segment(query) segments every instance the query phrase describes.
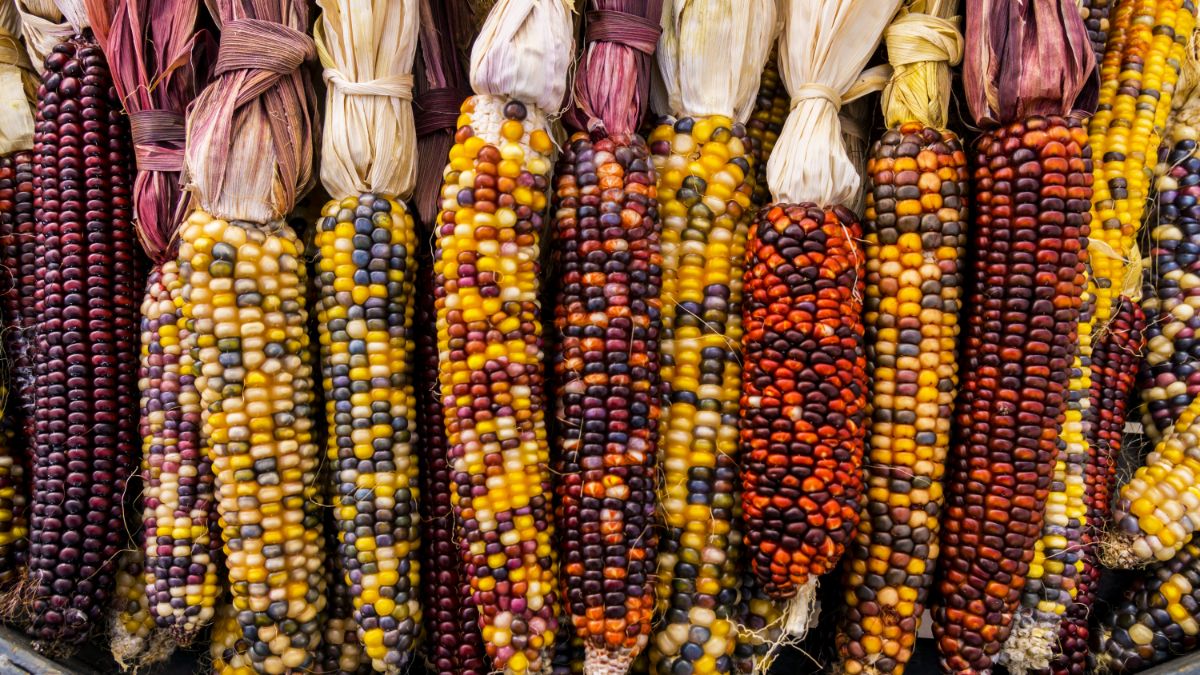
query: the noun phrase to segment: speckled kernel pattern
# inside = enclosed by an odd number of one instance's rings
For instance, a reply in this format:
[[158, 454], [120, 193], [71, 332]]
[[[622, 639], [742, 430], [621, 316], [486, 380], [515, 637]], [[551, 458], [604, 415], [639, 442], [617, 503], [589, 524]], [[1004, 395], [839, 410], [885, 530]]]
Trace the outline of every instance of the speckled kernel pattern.
[[651, 672], [660, 675], [683, 672], [704, 675], [732, 672], [737, 629], [740, 574], [736, 561], [743, 544], [736, 513], [740, 506], [738, 466], [738, 402], [741, 391], [742, 289], [746, 239], [750, 218], [752, 159], [745, 127], [721, 116], [661, 120], [648, 139], [658, 180], [659, 213], [663, 223], [663, 333], [661, 341], [661, 367], [665, 392], [658, 460], [661, 472], [660, 511], [665, 522], [658, 553], [657, 598], [660, 620], [651, 642]]
[[1058, 450], [1058, 430], [1066, 413], [1068, 381], [1077, 341], [1076, 332], [1085, 284], [1085, 251], [1092, 186], [1091, 160], [1086, 132], [1075, 119], [1033, 117], [986, 133], [978, 141], [974, 176], [975, 210], [971, 236], [976, 284], [966, 307], [961, 391], [955, 412], [958, 429], [948, 460], [939, 588], [942, 600], [934, 611], [934, 630], [945, 670], [954, 673], [987, 673], [1010, 631], [1041, 529]]
[[575, 134], [560, 156], [555, 180], [553, 246], [560, 287], [555, 305], [558, 456], [558, 518], [566, 607], [594, 669], [602, 662], [621, 672], [648, 643], [654, 610], [656, 471], [661, 388], [658, 359], [661, 324], [661, 232], [656, 195], [656, 178], [647, 145], [637, 136], [627, 141]]
[[901, 673], [911, 657], [921, 619], [934, 580], [945, 460], [949, 449], [957, 375], [959, 316], [963, 294], [964, 253], [967, 241], [967, 159], [961, 143], [954, 134], [911, 123], [886, 132], [875, 145], [868, 161], [865, 221], [866, 293], [864, 312], [866, 353], [871, 385], [871, 416], [865, 473], [866, 506], [843, 566], [846, 609], [837, 638], [839, 653], [846, 673]]
[[179, 277], [177, 260], [169, 260], [151, 270], [142, 304], [140, 389], [141, 395], [140, 433], [142, 438], [143, 522], [145, 530], [145, 592], [156, 624], [167, 630], [180, 646], [188, 646], [213, 619], [215, 603], [220, 591], [217, 575], [217, 554], [221, 544], [214, 527], [215, 491], [211, 460], [200, 445], [201, 401], [195, 382], [195, 364], [187, 344], [188, 330], [183, 315], [182, 281]]
[[543, 342], [539, 292], [541, 243], [554, 151], [543, 114], [521, 102], [480, 95], [464, 102], [444, 176], [434, 266], [441, 384], [456, 512], [466, 544], [465, 558], [485, 644], [495, 669], [513, 673], [539, 672], [548, 664], [557, 627], [558, 599], [557, 559], [553, 543], [552, 491], [547, 434]]
[[245, 656], [256, 670], [270, 675], [313, 667], [315, 650], [321, 638], [320, 620], [325, 604], [320, 486], [318, 479], [319, 451], [313, 436], [313, 420], [316, 413], [312, 353], [307, 330], [306, 277], [302, 245], [289, 225], [281, 221], [264, 224], [221, 220], [197, 210], [182, 225], [178, 257], [190, 347], [198, 370], [196, 383], [203, 407], [201, 442], [212, 459], [218, 495], [217, 507], [234, 618], [249, 646]]
[[73, 37], [58, 44], [46, 59], [35, 119], [36, 325], [33, 349], [35, 404], [29, 569], [35, 588], [32, 633], [43, 651], [82, 642], [109, 607], [119, 551], [127, 545], [123, 503], [127, 479], [136, 468], [138, 400], [137, 389], [138, 319], [141, 285], [130, 195], [133, 180], [132, 151], [125, 119], [101, 50], [91, 38]]
[[333, 499], [339, 539], [338, 552], [353, 602], [360, 638], [376, 672], [397, 673], [408, 667], [421, 630], [418, 500], [418, 461], [412, 450], [416, 425], [416, 402], [410, 357], [416, 347], [412, 330], [416, 235], [411, 215], [399, 203], [385, 196], [368, 193], [327, 203], [315, 231], [318, 330], [328, 429], [327, 459], [333, 467]]

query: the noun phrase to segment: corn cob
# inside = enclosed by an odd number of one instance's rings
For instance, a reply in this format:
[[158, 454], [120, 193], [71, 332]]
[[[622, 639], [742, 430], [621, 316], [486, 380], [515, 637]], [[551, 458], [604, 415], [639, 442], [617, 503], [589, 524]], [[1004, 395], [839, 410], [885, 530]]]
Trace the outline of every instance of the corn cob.
[[[662, 378], [666, 392], [660, 458], [663, 474], [662, 504], [666, 525], [659, 547], [657, 596], [664, 622], [657, 630], [651, 659], [653, 672], [729, 673], [735, 636], [733, 605], [738, 597], [739, 576], [732, 559], [742, 541], [733, 519], [737, 496], [736, 423], [741, 380], [742, 270], [752, 188], [746, 179], [751, 167], [744, 126], [724, 117], [663, 119], [649, 137], [663, 226], [663, 334], [661, 344]], [[699, 161], [688, 160], [698, 152]]]
[[542, 323], [539, 283], [541, 240], [555, 150], [544, 111], [560, 104], [565, 93], [565, 73], [573, 45], [570, 2], [515, 0], [497, 4], [483, 25], [472, 56], [471, 82], [477, 94], [464, 102], [444, 175], [434, 257], [439, 365], [456, 518], [463, 529], [465, 569], [479, 613], [480, 631], [494, 670], [518, 674], [548, 670], [554, 649], [558, 610], [558, 563], [553, 545], [552, 491], [545, 417]]
[[197, 31], [198, 0], [166, 4], [150, 0], [122, 0], [114, 3], [85, 0], [98, 42], [109, 61], [115, 89], [129, 115], [138, 170], [132, 194], [138, 236], [153, 265], [142, 301], [141, 350], [139, 375], [143, 497], [142, 519], [145, 529], [146, 596], [157, 625], [169, 631], [176, 643], [187, 647], [211, 620], [218, 591], [215, 552], [220, 547], [213, 535], [212, 512], [215, 502], [211, 463], [199, 445], [201, 411], [193, 364], [185, 349], [187, 329], [182, 320], [181, 282], [172, 244], [184, 214], [178, 173], [183, 169], [184, 111], [206, 78], [215, 45], [204, 31]]
[[[1082, 295], [1089, 200], [1091, 196], [1091, 162], [1085, 133], [1077, 121], [1056, 117], [1033, 117], [984, 134], [978, 144], [975, 176], [977, 213], [973, 240], [982, 254], [974, 264], [977, 280], [968, 316], [963, 389], [956, 412], [961, 431], [949, 467], [949, 492], [941, 542], [944, 572], [940, 584], [944, 604], [935, 611], [935, 633], [942, 649], [944, 666], [955, 671], [987, 671], [1008, 634], [1041, 530], [1042, 514], [1053, 474], [1057, 431], [1066, 407], [1066, 392]], [[1010, 167], [1022, 167], [1019, 177]]]
[[[739, 625], [743, 619], [740, 598], [742, 544], [737, 453], [738, 400], [741, 388], [742, 292], [745, 249], [754, 186], [752, 146], [745, 125], [753, 109], [758, 82], [773, 41], [776, 3], [709, 0], [696, 3], [664, 3], [663, 31], [657, 51], [658, 69], [664, 84], [659, 112], [666, 112], [648, 138], [658, 184], [659, 214], [663, 224], [662, 331], [660, 363], [664, 393], [658, 461], [663, 476], [659, 496], [662, 527], [657, 558], [657, 599], [659, 619], [651, 641], [649, 671], [658, 675], [681, 672], [708, 675], [732, 673]], [[697, 96], [711, 77], [728, 84], [712, 95]]]
[[212, 663], [212, 674], [217, 675], [253, 675], [257, 672], [253, 665], [249, 652], [251, 643], [245, 638], [237, 617], [237, 611], [232, 604], [226, 603], [218, 606], [213, 624], [209, 652]]
[[766, 179], [766, 166], [780, 134], [790, 108], [790, 99], [780, 77], [778, 63], [778, 54], [773, 52], [763, 70], [754, 109], [750, 119], [746, 124], [748, 134], [753, 144], [754, 152], [754, 191], [752, 199], [753, 204], [760, 206], [770, 203], [770, 191]]
[[912, 122], [889, 131], [876, 144], [868, 167], [866, 313], [868, 362], [872, 369], [873, 404], [867, 467], [867, 506], [846, 566], [845, 597], [848, 609], [838, 643], [848, 672], [900, 673], [915, 647], [916, 632], [932, 581], [942, 494], [941, 479], [950, 438], [950, 422], [957, 379], [956, 344], [962, 283], [958, 267], [966, 242], [966, 156], [956, 136]]
[[154, 618], [150, 612], [145, 592], [144, 571], [144, 550], [139, 546], [121, 553], [116, 576], [114, 596], [114, 614], [111, 628], [113, 657], [122, 670], [143, 666], [142, 660], [156, 626]]
[[1111, 612], [1100, 619], [1096, 631], [1096, 666], [1098, 671], [1116, 673], [1140, 671], [1179, 655], [1195, 650], [1200, 642], [1200, 543], [1190, 542], [1184, 546], [1170, 559], [1153, 564], [1141, 571]]
[[21, 151], [0, 158], [0, 262], [12, 277], [4, 292], [3, 314], [5, 324], [3, 349], [7, 360], [6, 381], [2, 386], [2, 413], [0, 446], [0, 586], [17, 579], [24, 561], [28, 530], [26, 507], [26, 480], [25, 463], [28, 456], [26, 422], [31, 419], [26, 402], [30, 393], [29, 330], [35, 309], [33, 302], [35, 281], [34, 254], [33, 154]]
[[520, 672], [541, 670], [546, 650], [554, 645], [556, 593], [556, 559], [551, 545], [549, 456], [544, 419], [541, 322], [538, 297], [539, 243], [554, 148], [540, 112], [519, 101], [479, 95], [466, 101], [445, 177], [435, 263], [440, 372], [456, 510], [468, 546], [466, 567], [479, 613], [484, 642], [496, 668]]
[[566, 635], [556, 646], [555, 652], [552, 661], [550, 675], [582, 675], [586, 672], [584, 664], [585, 660], [585, 644], [582, 638], [572, 633], [567, 627], [573, 625], [567, 618], [562, 621], [563, 631]]
[[1102, 61], [1105, 53], [1109, 27], [1109, 14], [1111, 10], [1111, 6], [1117, 0], [1076, 0], [1079, 7], [1080, 15], [1087, 29], [1089, 40], [1095, 53], [1097, 68]]
[[737, 639], [733, 660], [733, 672], [742, 675], [769, 672], [778, 654], [778, 647], [783, 641], [783, 616], [781, 610], [762, 589], [752, 574], [743, 575], [740, 602], [740, 616], [737, 628]]
[[415, 325], [418, 330], [414, 362], [422, 367], [418, 397], [418, 438], [422, 447], [420, 472], [423, 509], [422, 518], [423, 586], [427, 656], [427, 669], [440, 675], [484, 675], [487, 671], [484, 660], [485, 652], [480, 633], [477, 607], [471, 600], [471, 587], [463, 567], [463, 547], [452, 503], [451, 472], [447, 456], [448, 450], [440, 384], [438, 380], [438, 352], [432, 264], [427, 245], [418, 246], [418, 270]]
[[1200, 208], [1195, 203], [1200, 194], [1200, 145], [1196, 142], [1200, 128], [1200, 96], [1191, 96], [1172, 118], [1171, 139], [1161, 151], [1156, 180], [1158, 221], [1150, 231], [1149, 267], [1146, 272], [1141, 305], [1146, 313], [1148, 350], [1141, 380], [1141, 397], [1146, 407], [1146, 433], [1157, 441], [1173, 425], [1181, 413], [1200, 392], [1200, 343], [1193, 338], [1200, 322], [1196, 314], [1189, 294], [1200, 268], [1194, 259], [1200, 248]]
[[33, 606], [33, 632], [41, 649], [82, 642], [104, 609], [113, 588], [116, 556], [125, 543], [121, 500], [136, 457], [136, 370], [138, 265], [129, 200], [132, 182], [128, 134], [102, 53], [90, 38], [75, 37], [58, 44], [48, 57], [39, 95], [34, 174], [37, 238], [37, 327], [33, 357], [38, 415], [32, 445], [34, 460], [29, 566], [36, 588]]
[[[371, 660], [366, 654], [358, 637], [358, 629], [354, 615], [354, 604], [342, 565], [343, 559], [337, 552], [339, 544], [335, 513], [337, 509], [336, 505], [327, 511], [324, 519], [326, 550], [331, 552], [326, 570], [326, 594], [327, 598], [321, 642], [314, 670], [321, 675], [357, 675], [371, 671]], [[323, 471], [336, 472], [336, 463], [330, 462]], [[333, 480], [323, 476], [327, 491], [331, 491]], [[319, 292], [310, 292], [310, 303], [319, 304], [319, 300], [315, 297]]]
[[657, 534], [655, 527], [656, 456], [660, 418], [659, 339], [661, 327], [661, 235], [654, 169], [646, 142], [636, 133], [649, 87], [650, 56], [660, 34], [661, 0], [591, 0], [584, 51], [575, 80], [574, 106], [567, 117], [575, 132], [558, 160], [553, 198], [552, 247], [558, 285], [554, 307], [554, 355], [557, 408], [556, 423], [557, 524], [562, 548], [565, 610], [585, 648], [584, 670], [595, 675], [624, 675], [649, 641], [655, 604], [653, 580]]
[[660, 288], [662, 263], [654, 171], [646, 144], [639, 138], [591, 137], [576, 133], [559, 161], [556, 182], [554, 232], [562, 286], [556, 304], [557, 351], [555, 365], [561, 446], [559, 505], [567, 609], [587, 649], [590, 667], [624, 673], [648, 640], [654, 608], [652, 581], [656, 534], [653, 530], [655, 473], [659, 410], [658, 341], [661, 318]]

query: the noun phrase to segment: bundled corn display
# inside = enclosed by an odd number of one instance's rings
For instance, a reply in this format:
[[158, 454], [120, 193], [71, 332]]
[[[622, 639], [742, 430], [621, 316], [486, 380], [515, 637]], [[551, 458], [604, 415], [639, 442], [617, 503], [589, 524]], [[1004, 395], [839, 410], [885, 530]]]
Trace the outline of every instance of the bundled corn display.
[[[664, 84], [658, 112], [663, 113], [648, 139], [654, 167], [662, 229], [662, 324], [660, 364], [664, 392], [658, 458], [661, 476], [659, 502], [664, 526], [657, 556], [657, 601], [659, 618], [651, 641], [650, 672], [731, 673], [738, 639], [741, 533], [738, 527], [738, 401], [741, 388], [742, 276], [753, 183], [753, 152], [746, 127], [773, 36], [775, 3], [708, 0], [696, 3], [668, 2], [663, 5], [663, 34], [657, 52], [658, 70]], [[728, 86], [710, 93], [706, 84], [716, 72]]]
[[651, 57], [660, 33], [661, 0], [594, 0], [589, 3], [583, 59], [576, 74], [574, 104], [568, 123], [576, 130], [559, 157], [553, 193], [552, 246], [558, 280], [553, 336], [557, 411], [557, 518], [564, 590], [564, 609], [585, 649], [584, 667], [587, 673], [624, 675], [649, 641], [655, 604], [653, 580], [657, 535], [655, 519], [660, 406], [659, 343], [662, 319], [661, 287], [663, 262], [655, 170], [646, 141], [636, 133], [648, 97]]
[[[225, 675], [405, 673], [414, 668], [440, 675], [749, 675], [809, 670], [898, 675], [938, 650], [942, 672], [1072, 675], [1141, 670], [1199, 648], [1200, 398], [1193, 293], [1199, 268], [1200, 58], [1195, 0], [348, 0], [294, 0], [0, 0], [0, 198], [0, 485], [0, 616], [55, 658], [89, 641], [107, 618], [103, 643], [123, 670], [142, 669], [168, 657]], [[1126, 420], [1140, 417], [1152, 451], [1139, 459]], [[934, 641], [917, 640], [928, 608]]]
[[573, 45], [569, 2], [514, 0], [497, 4], [484, 23], [471, 56], [471, 82], [476, 95], [464, 102], [443, 178], [434, 262], [439, 364], [455, 512], [465, 544], [465, 565], [485, 644], [494, 669], [515, 673], [539, 672], [550, 664], [558, 621], [558, 563], [554, 542], [549, 446], [545, 425], [546, 406], [539, 280], [541, 241], [555, 151], [545, 115], [562, 101], [566, 85], [564, 76]]
[[[986, 0], [966, 3], [967, 49], [964, 64], [967, 102], [984, 132], [975, 145], [972, 247], [976, 252], [970, 302], [966, 303], [962, 389], [955, 412], [958, 427], [947, 465], [947, 493], [941, 544], [940, 602], [934, 609], [934, 632], [946, 672], [990, 672], [1015, 623], [1020, 644], [1032, 643], [1027, 651], [1008, 644], [1009, 652], [1037, 657], [1035, 646], [1045, 632], [1057, 633], [1058, 616], [1018, 616], [1027, 579], [1033, 579], [1038, 594], [1057, 594], [1041, 571], [1042, 527], [1048, 498], [1057, 493], [1054, 517], [1067, 491], [1051, 492], [1059, 450], [1059, 430], [1066, 419], [1069, 386], [1084, 295], [1086, 251], [1093, 178], [1091, 156], [1085, 129], [1070, 113], [1094, 66], [1080, 17], [1054, 1], [996, 5]], [[1022, 31], [1055, 34], [1055, 40], [1021, 41]], [[1024, 68], [1033, 69], [1030, 77], [1019, 79], [1005, 74]]]
[[846, 673], [900, 673], [911, 658], [921, 617], [934, 579], [944, 464], [948, 449], [956, 388], [958, 319], [963, 290], [961, 263], [967, 239], [967, 157], [957, 136], [946, 129], [950, 92], [950, 68], [962, 58], [962, 37], [956, 24], [959, 2], [916, 0], [907, 3], [883, 34], [895, 70], [882, 98], [889, 129], [872, 147], [867, 167], [865, 224], [866, 288], [864, 315], [867, 364], [872, 383], [865, 477], [866, 506], [843, 565], [846, 609], [836, 640]]

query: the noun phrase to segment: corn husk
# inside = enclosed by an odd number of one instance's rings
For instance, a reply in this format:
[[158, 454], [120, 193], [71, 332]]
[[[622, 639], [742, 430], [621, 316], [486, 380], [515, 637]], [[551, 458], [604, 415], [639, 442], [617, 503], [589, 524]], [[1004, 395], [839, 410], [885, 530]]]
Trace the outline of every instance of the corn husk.
[[961, 21], [957, 14], [959, 0], [908, 0], [897, 18], [889, 25], [884, 34], [888, 57], [894, 72], [884, 91], [882, 100], [886, 127], [894, 128], [911, 121], [919, 122], [927, 127], [941, 130], [946, 128], [952, 83], [951, 66], [961, 63], [965, 43], [959, 28]]
[[1068, 115], [1083, 104], [1081, 98], [1093, 76], [1095, 57], [1090, 49], [1077, 49], [1072, 46], [1089, 44], [1086, 29], [1072, 0], [978, 0], [968, 4], [964, 66], [964, 89], [971, 114], [980, 126], [1002, 124], [1039, 115]]
[[838, 111], [880, 41], [884, 29], [900, 4], [899, 0], [786, 0], [783, 4], [784, 26], [780, 44], [780, 68], [782, 78], [792, 98], [792, 108], [767, 167], [767, 180], [776, 201], [790, 203], [810, 202], [823, 206], [854, 203], [858, 198], [861, 180], [841, 141]]
[[775, 0], [665, 0], [663, 8], [663, 32], [659, 42], [657, 57], [658, 64], [653, 107], [661, 113], [687, 117], [726, 116], [744, 124], [752, 114], [762, 70], [777, 32], [778, 23]]
[[464, 59], [459, 58], [461, 45], [470, 43], [473, 38], [473, 26], [466, 0], [420, 0], [420, 20], [418, 66], [418, 94], [414, 103], [417, 125], [417, 169], [414, 202], [423, 222], [432, 222], [437, 214], [445, 159], [451, 146], [456, 126], [458, 107], [451, 111], [451, 99], [456, 107], [469, 95]]
[[473, 48], [470, 63], [470, 83], [475, 93], [516, 99], [535, 106], [543, 112], [558, 111], [563, 104], [567, 83], [565, 75], [569, 71], [574, 50], [571, 0], [498, 0], [484, 22]]
[[[315, 45], [304, 32], [308, 24], [308, 4], [303, 0], [280, 0], [246, 3], [235, 0], [210, 0], [222, 37], [214, 80], [196, 100], [187, 121], [185, 186], [202, 210], [219, 219], [263, 223], [284, 218], [314, 183], [312, 168], [316, 138], [317, 106], [313, 86], [302, 66], [315, 58]], [[246, 32], [240, 19], [255, 19], [265, 33]], [[264, 41], [272, 45], [264, 51]]]
[[[619, 42], [594, 39], [591, 31], [596, 14], [589, 14], [587, 41], [575, 80], [572, 115], [575, 127], [590, 131], [600, 129], [612, 136], [624, 138], [636, 132], [646, 110], [649, 99], [650, 74], [653, 64], [654, 40], [648, 45], [650, 53]], [[611, 10], [635, 16], [658, 28], [661, 22], [663, 0], [591, 0], [587, 7], [596, 12]]]
[[413, 71], [419, 21], [417, 0], [318, 0], [323, 12], [313, 31], [327, 89], [320, 175], [328, 194], [339, 197], [374, 192], [406, 199], [414, 186], [416, 137], [412, 105]]
[[134, 125], [135, 152], [138, 168], [133, 194], [137, 231], [147, 254], [156, 261], [172, 258], [171, 244], [184, 216], [185, 198], [178, 179], [183, 167], [183, 125], [186, 109], [208, 79], [216, 52], [216, 42], [206, 30], [197, 31], [201, 2], [193, 0], [84, 0], [98, 42], [106, 55], [116, 88]]
[[37, 90], [38, 82], [37, 74], [25, 50], [20, 43], [20, 17], [12, 0], [4, 0], [0, 5], [0, 155], [30, 149], [33, 144], [33, 111], [31, 105]]
[[40, 72], [45, 58], [60, 41], [64, 40], [81, 31], [89, 25], [81, 0], [14, 0], [20, 19], [21, 30], [31, 61]]

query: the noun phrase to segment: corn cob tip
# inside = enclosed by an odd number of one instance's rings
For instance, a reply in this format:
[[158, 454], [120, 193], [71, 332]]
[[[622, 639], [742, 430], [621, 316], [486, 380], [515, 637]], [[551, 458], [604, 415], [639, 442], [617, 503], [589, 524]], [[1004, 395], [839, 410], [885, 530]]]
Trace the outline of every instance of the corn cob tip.
[[796, 595], [786, 601], [783, 616], [783, 628], [784, 636], [788, 638], [802, 638], [806, 635], [809, 628], [817, 625], [820, 613], [820, 607], [816, 596], [818, 580], [817, 576], [810, 576], [807, 582], [800, 586]]
[[167, 631], [155, 631], [148, 639], [129, 632], [121, 620], [111, 620], [110, 639], [110, 649], [113, 659], [122, 671], [136, 671], [145, 667], [164, 662], [173, 655], [177, 643]]
[[1123, 531], [1110, 531], [1103, 534], [1099, 542], [1098, 551], [1099, 559], [1102, 565], [1111, 569], [1126, 570], [1138, 568], [1154, 561], [1153, 555], [1147, 548], [1146, 555], [1139, 555], [1138, 546], [1138, 537]]
[[1048, 669], [1053, 656], [1058, 638], [1058, 622], [1045, 622], [1031, 619], [1014, 625], [1009, 637], [1005, 642], [997, 661], [1005, 665], [1010, 675], [1020, 675]]
[[633, 651], [627, 648], [613, 648], [597, 647], [591, 644], [587, 644], [585, 649], [584, 668], [585, 675], [625, 675], [630, 672], [635, 658]]

